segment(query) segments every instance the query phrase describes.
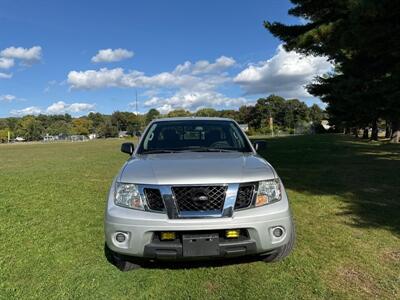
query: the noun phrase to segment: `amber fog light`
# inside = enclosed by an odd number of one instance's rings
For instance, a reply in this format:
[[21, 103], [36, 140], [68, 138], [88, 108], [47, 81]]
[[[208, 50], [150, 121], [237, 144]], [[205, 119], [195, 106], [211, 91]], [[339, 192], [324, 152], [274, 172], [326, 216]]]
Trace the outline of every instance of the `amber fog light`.
[[175, 232], [161, 232], [160, 236], [161, 240], [175, 240], [176, 236]]
[[238, 238], [240, 234], [240, 230], [226, 230], [225, 233], [226, 238]]

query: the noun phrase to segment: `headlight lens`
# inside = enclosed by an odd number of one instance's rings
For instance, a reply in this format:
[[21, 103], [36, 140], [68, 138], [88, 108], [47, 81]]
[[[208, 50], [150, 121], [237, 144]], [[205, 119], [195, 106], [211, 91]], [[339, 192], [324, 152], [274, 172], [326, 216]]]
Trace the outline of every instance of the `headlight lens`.
[[115, 198], [115, 203], [116, 205], [134, 209], [139, 209], [143, 210], [144, 208], [142, 199], [141, 199], [139, 191], [137, 185], [128, 183], [116, 183]]
[[279, 179], [272, 179], [274, 180], [270, 180], [260, 181], [259, 184], [255, 207], [260, 206], [272, 203], [281, 200], [281, 194], [280, 183]]

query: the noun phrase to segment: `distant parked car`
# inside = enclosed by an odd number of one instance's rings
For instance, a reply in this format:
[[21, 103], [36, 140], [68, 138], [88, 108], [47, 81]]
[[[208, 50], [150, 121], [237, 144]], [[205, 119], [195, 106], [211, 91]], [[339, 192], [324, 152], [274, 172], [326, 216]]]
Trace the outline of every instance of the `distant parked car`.
[[131, 156], [114, 179], [109, 193], [105, 216], [105, 252], [108, 259], [122, 270], [137, 268], [143, 260], [166, 260], [211, 259], [252, 255], [256, 255], [266, 261], [277, 261], [287, 256], [292, 250], [295, 239], [295, 231], [285, 188], [273, 167], [255, 151], [265, 149], [265, 142], [256, 142], [254, 147], [235, 121], [230, 119], [208, 118], [172, 118], [151, 121], [135, 151], [133, 143], [123, 143], [121, 150]]

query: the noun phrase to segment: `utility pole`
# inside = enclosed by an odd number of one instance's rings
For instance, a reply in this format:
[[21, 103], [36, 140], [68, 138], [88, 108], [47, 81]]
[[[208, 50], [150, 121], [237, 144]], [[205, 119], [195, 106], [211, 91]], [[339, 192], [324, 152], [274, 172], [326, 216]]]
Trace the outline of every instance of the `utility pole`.
[[138, 101], [137, 94], [137, 90], [135, 89], [136, 96], [136, 100], [135, 111], [136, 117], [138, 114]]

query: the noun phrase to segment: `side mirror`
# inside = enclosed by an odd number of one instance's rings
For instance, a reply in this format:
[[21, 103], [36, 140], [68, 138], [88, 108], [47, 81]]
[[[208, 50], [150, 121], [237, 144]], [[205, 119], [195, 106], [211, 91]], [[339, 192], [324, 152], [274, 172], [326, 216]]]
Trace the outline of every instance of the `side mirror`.
[[256, 151], [262, 151], [266, 149], [267, 148], [267, 144], [266, 141], [255, 141], [253, 144], [254, 147]]
[[134, 144], [132, 143], [123, 143], [121, 146], [121, 152], [126, 153], [130, 155], [132, 155], [134, 151]]

